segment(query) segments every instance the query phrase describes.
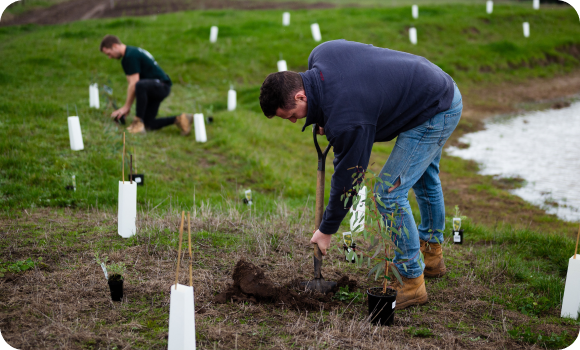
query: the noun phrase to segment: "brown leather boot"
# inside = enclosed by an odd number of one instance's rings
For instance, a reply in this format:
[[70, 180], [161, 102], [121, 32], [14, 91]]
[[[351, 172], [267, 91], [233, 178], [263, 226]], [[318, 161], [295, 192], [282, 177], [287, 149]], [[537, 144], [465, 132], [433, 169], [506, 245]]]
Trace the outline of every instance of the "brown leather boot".
[[416, 278], [407, 278], [401, 275], [404, 286], [399, 283], [397, 278], [393, 276], [394, 283], [389, 287], [397, 290], [397, 293], [395, 310], [403, 309], [415, 305], [422, 305], [428, 303], [428, 296], [426, 290], [424, 278], [423, 274]]
[[424, 257], [425, 267], [424, 274], [426, 278], [437, 278], [442, 276], [446, 273], [446, 269], [442, 252], [441, 244], [437, 243], [433, 243], [420, 240], [420, 249]]
[[130, 133], [146, 133], [145, 127], [144, 124], [139, 117], [134, 117], [134, 118], [131, 124], [127, 129]]
[[191, 130], [191, 126], [193, 122], [193, 115], [183, 113], [175, 118], [175, 123], [177, 126], [181, 131], [181, 135], [186, 136], [190, 134]]

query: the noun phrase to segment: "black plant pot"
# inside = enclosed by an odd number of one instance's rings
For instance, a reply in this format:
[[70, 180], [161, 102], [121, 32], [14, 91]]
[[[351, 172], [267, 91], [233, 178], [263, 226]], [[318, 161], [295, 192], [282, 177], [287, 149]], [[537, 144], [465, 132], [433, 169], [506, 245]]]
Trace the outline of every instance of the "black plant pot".
[[458, 230], [460, 231], [453, 231], [453, 236], [452, 236], [454, 245], [455, 244], [463, 244], [463, 233], [464, 233], [463, 229]]
[[108, 282], [110, 289], [112, 301], [121, 301], [123, 296], [123, 279], [119, 278], [114, 278], [112, 277], [116, 275], [112, 275]]
[[388, 288], [387, 290], [391, 295], [382, 295], [382, 288], [371, 288], [367, 290], [370, 322], [376, 325], [387, 326], [393, 325], [394, 321], [394, 314], [396, 303], [396, 298], [397, 292], [393, 289]]
[[132, 181], [135, 181], [139, 187], [144, 185], [144, 174], [132, 174]]

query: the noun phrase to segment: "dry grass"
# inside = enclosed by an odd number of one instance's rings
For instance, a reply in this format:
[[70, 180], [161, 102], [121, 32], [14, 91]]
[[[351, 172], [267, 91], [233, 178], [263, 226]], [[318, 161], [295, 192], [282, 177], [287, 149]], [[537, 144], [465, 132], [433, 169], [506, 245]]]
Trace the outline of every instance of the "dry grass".
[[[528, 316], [489, 301], [495, 284], [509, 282], [500, 272], [491, 279], [478, 277], [475, 273], [485, 267], [473, 246], [445, 245], [452, 272], [437, 282], [428, 281], [429, 304], [396, 312], [394, 327], [376, 327], [367, 322], [366, 303], [348, 303], [315, 312], [289, 310], [282, 305], [238, 303], [212, 304], [213, 296], [232, 282], [231, 275], [235, 263], [242, 257], [261, 267], [270, 278], [281, 285], [295, 279], [311, 279], [311, 261], [308, 240], [311, 213], [307, 208], [291, 214], [281, 203], [274, 214], [265, 215], [228, 209], [220, 211], [205, 205], [192, 210], [192, 230], [194, 238], [194, 281], [196, 304], [197, 343], [199, 349], [331, 349], [463, 349], [534, 348], [538, 345], [517, 342], [508, 335], [507, 330], [526, 324], [547, 332], [577, 334], [579, 324], [557, 320], [558, 309], [539, 318]], [[125, 241], [116, 234], [116, 213], [97, 211], [80, 211], [45, 209], [27, 210], [10, 217], [3, 217], [0, 222], [1, 262], [43, 258], [31, 271], [0, 277], [0, 328], [5, 339], [18, 349], [99, 349], [166, 348], [169, 305], [169, 288], [175, 279], [178, 211], [141, 213], [138, 218], [139, 234]], [[113, 303], [101, 269], [93, 260], [95, 250], [109, 255], [112, 261], [126, 263], [128, 268], [125, 285], [125, 295], [121, 303]], [[356, 279], [362, 290], [379, 283], [365, 277], [368, 268], [346, 263], [335, 248], [325, 260], [324, 273], [326, 280], [336, 280], [344, 274]], [[185, 249], [179, 282], [187, 283], [187, 258]]]

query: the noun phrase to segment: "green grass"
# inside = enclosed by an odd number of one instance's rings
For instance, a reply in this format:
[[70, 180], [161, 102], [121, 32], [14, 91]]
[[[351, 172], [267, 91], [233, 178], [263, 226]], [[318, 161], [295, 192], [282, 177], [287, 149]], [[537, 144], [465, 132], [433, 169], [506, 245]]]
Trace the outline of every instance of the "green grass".
[[[344, 38], [422, 55], [442, 67], [463, 87], [562, 74], [577, 68], [579, 60], [559, 48], [580, 44], [577, 13], [569, 7], [553, 7], [535, 11], [527, 4], [496, 4], [493, 16], [486, 15], [481, 5], [450, 4], [422, 6], [419, 20], [412, 20], [408, 7], [370, 9], [356, 8], [292, 12], [292, 27], [281, 27], [281, 11], [194, 11], [147, 17], [94, 20], [44, 27], [31, 25], [0, 28], [0, 49], [3, 55], [0, 65], [0, 115], [0, 209], [5, 210], [38, 206], [104, 207], [115, 208], [117, 201], [117, 183], [121, 178], [121, 131], [109, 121], [110, 108], [96, 111], [88, 108], [88, 84], [94, 81], [112, 86], [116, 100], [124, 100], [126, 83], [119, 62], [108, 60], [97, 49], [104, 34], [116, 34], [127, 44], [140, 46], [150, 51], [175, 82], [171, 95], [162, 105], [160, 115], [173, 115], [183, 112], [215, 110], [215, 123], [207, 126], [209, 142], [196, 144], [193, 137], [184, 138], [172, 127], [142, 135], [127, 135], [127, 152], [136, 149], [137, 171], [146, 173], [146, 186], [138, 189], [138, 205], [148, 211], [159, 204], [163, 207], [189, 205], [206, 200], [217, 206], [241, 206], [242, 190], [252, 188], [258, 210], [269, 210], [281, 201], [293, 208], [314, 203], [316, 158], [310, 133], [299, 133], [300, 126], [264, 118], [258, 104], [259, 87], [267, 74], [274, 70], [281, 54], [292, 70], [305, 71], [309, 53], [316, 45], [310, 34], [309, 24], [316, 21], [320, 24], [324, 40]], [[78, 107], [86, 150], [74, 153], [68, 146], [67, 107], [70, 114]], [[231, 83], [237, 88], [239, 108], [234, 112], [225, 111], [226, 92]], [[393, 143], [375, 145], [373, 156], [379, 166], [387, 159]], [[441, 163], [451, 169], [467, 169], [464, 161], [448, 158]], [[407, 29], [416, 25], [420, 43], [416, 46], [409, 44]], [[218, 43], [211, 45], [208, 39], [210, 25], [220, 26]], [[522, 21], [530, 21], [532, 36], [524, 40], [521, 30]], [[77, 192], [65, 191], [72, 174], [76, 175]], [[559, 63], [545, 63], [546, 55], [558, 58]]]

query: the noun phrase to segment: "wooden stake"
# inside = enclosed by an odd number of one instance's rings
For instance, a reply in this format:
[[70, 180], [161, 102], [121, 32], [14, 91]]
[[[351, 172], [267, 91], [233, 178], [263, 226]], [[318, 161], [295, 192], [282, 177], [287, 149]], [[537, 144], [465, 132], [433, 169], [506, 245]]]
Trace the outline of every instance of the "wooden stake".
[[578, 249], [578, 243], [580, 239], [580, 227], [577, 235], [577, 240], [575, 250], [574, 259], [576, 259], [576, 257]]
[[125, 149], [125, 131], [123, 134], [123, 145], [122, 162], [123, 160], [122, 169], [122, 179], [124, 185], [124, 165]]
[[135, 173], [137, 173], [136, 166], [136, 156], [135, 147], [133, 147], [134, 162], [133, 166], [134, 166]]
[[176, 271], [175, 290], [177, 287], [179, 273], [180, 259], [181, 254], [182, 238], [183, 234], [184, 218], [184, 211], [182, 211], [181, 221], [179, 233], [178, 255], [177, 267]]
[[189, 282], [190, 282], [189, 285], [191, 288], [192, 284], [192, 264], [193, 258], [192, 253], [191, 234], [190, 227], [191, 229], [190, 222], [190, 212], [188, 212], [188, 242], [190, 259], [189, 272], [190, 277]]

